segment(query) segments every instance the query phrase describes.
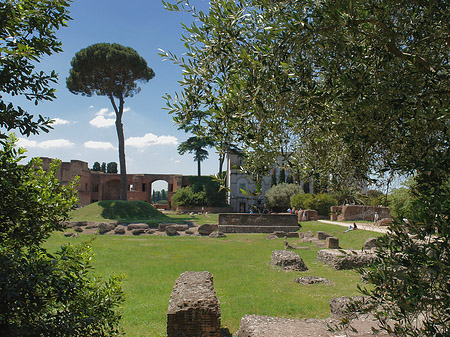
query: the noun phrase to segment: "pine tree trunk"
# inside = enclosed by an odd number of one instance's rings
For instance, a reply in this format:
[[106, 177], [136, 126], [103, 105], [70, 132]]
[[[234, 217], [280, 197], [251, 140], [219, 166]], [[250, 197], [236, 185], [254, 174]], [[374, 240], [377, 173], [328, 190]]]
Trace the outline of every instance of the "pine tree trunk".
[[122, 97], [119, 102], [119, 107], [117, 108], [112, 94], [109, 95], [112, 104], [116, 113], [116, 122], [115, 122], [118, 139], [119, 154], [120, 176], [121, 179], [120, 200], [127, 200], [127, 193], [128, 187], [127, 180], [126, 165], [125, 154], [124, 137], [122, 120], [124, 101]]

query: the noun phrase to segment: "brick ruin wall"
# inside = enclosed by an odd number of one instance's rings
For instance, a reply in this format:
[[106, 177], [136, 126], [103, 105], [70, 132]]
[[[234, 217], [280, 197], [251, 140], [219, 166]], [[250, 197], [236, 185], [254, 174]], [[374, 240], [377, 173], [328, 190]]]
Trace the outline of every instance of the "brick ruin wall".
[[331, 220], [343, 221], [348, 220], [362, 220], [373, 221], [375, 212], [377, 212], [379, 216], [379, 219], [390, 218], [390, 212], [389, 207], [382, 207], [359, 205], [347, 205], [345, 206], [335, 206], [331, 207]]

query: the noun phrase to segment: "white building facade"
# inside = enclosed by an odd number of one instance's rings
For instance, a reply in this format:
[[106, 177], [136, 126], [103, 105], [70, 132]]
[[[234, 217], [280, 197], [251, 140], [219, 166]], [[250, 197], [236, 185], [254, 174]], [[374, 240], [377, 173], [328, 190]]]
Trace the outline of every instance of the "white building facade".
[[[256, 184], [247, 174], [241, 171], [241, 167], [243, 166], [243, 159], [239, 152], [235, 151], [227, 153], [227, 188], [229, 189], [228, 196], [228, 204], [232, 207], [234, 212], [247, 213], [254, 208], [262, 209], [264, 204], [264, 194], [270, 189], [271, 179], [270, 175], [263, 177], [261, 184], [262, 193], [259, 195], [254, 195]], [[305, 188], [311, 193], [313, 193], [313, 183], [300, 182], [300, 186], [305, 190]], [[279, 176], [279, 168], [276, 168], [277, 180]], [[308, 187], [304, 185], [309, 184]]]

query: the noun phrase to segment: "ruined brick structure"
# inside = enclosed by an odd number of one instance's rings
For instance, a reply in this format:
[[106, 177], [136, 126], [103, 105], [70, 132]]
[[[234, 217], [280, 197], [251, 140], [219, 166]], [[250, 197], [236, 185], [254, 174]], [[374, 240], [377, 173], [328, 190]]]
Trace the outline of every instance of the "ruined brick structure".
[[348, 220], [362, 220], [373, 221], [375, 212], [377, 212], [379, 216], [379, 219], [390, 218], [390, 211], [388, 207], [380, 207], [360, 205], [348, 205], [344, 206], [331, 206], [331, 220], [343, 221]]
[[200, 272], [192, 272], [188, 271], [181, 274], [175, 283], [169, 302], [167, 317], [167, 337], [220, 337], [220, 320], [221, 316], [220, 309], [220, 304], [215, 292], [213, 284], [213, 275], [206, 271]]
[[[67, 185], [78, 176], [79, 180], [77, 187], [79, 199], [79, 204], [83, 206], [97, 201], [110, 200], [120, 200], [120, 175], [89, 170], [88, 163], [78, 160], [72, 160], [69, 162], [62, 162], [60, 167], [57, 172], [56, 177], [60, 180], [62, 184]], [[168, 184], [168, 201], [169, 209], [171, 206], [171, 199], [173, 194], [178, 188], [189, 185], [188, 179], [183, 179], [183, 175], [159, 174], [127, 174], [128, 191], [127, 194], [128, 200], [133, 200], [151, 202], [152, 187], [152, 183], [158, 180], [165, 180]], [[44, 169], [48, 169], [52, 159], [43, 157], [42, 160]]]

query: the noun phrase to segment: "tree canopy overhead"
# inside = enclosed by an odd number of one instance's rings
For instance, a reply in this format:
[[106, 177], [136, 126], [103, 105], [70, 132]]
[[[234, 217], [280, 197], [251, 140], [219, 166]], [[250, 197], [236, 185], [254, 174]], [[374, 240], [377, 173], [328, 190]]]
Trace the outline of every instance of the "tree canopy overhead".
[[[168, 107], [178, 125], [184, 127], [200, 115], [202, 124], [197, 133], [222, 139], [226, 129], [228, 138], [247, 153], [247, 172], [268, 172], [282, 154], [287, 166], [305, 177], [330, 174], [339, 182], [372, 177], [376, 174], [401, 172], [416, 175], [414, 215], [406, 222], [399, 218], [391, 228], [392, 235], [384, 237], [380, 244], [377, 263], [364, 276], [375, 288], [367, 291], [378, 310], [381, 328], [400, 336], [448, 335], [450, 267], [450, 204], [450, 80], [450, 2], [441, 0], [426, 1], [330, 0], [283, 1], [273, 0], [211, 0], [209, 13], [197, 12], [187, 0], [174, 3], [163, 2], [169, 10], [187, 10], [196, 19], [182, 37], [187, 52], [182, 58], [167, 52], [161, 54], [183, 67], [182, 92], [168, 97]], [[414, 325], [414, 318], [423, 317], [423, 326]], [[390, 327], [386, 320], [387, 316], [396, 322]]]
[[118, 44], [99, 43], [90, 46], [77, 52], [71, 63], [72, 67], [69, 76], [66, 80], [66, 84], [69, 91], [75, 94], [80, 94], [88, 96], [97, 95], [108, 97], [114, 109], [116, 116], [116, 129], [118, 137], [118, 141], [121, 182], [121, 200], [127, 200], [127, 191], [125, 149], [122, 119], [124, 108], [125, 97], [131, 97], [140, 91], [139, 82], [147, 82], [155, 76], [154, 71], [147, 66], [147, 62], [133, 49], [129, 47], [125, 47]]
[[71, 63], [72, 68], [67, 79], [67, 87], [72, 93], [90, 96], [95, 95], [111, 97], [122, 99], [130, 97], [139, 92], [138, 82], [147, 82], [153, 78], [155, 74], [152, 69], [147, 66], [147, 62], [132, 48], [122, 46], [118, 44], [98, 43], [81, 50], [76, 54]]
[[[49, 119], [40, 115], [36, 118], [30, 113], [8, 101], [10, 96], [21, 95], [37, 104], [43, 100], [53, 100], [55, 96], [55, 90], [49, 86], [57, 81], [57, 74], [53, 71], [48, 74], [41, 71], [36, 71], [36, 65], [41, 57], [61, 52], [61, 42], [56, 39], [56, 31], [67, 23], [70, 18], [68, 8], [71, 1], [65, 0], [0, 0], [0, 127], [10, 130], [16, 129], [23, 135], [37, 134], [41, 131], [47, 132], [51, 127]], [[5, 139], [6, 135], [0, 132], [0, 139]]]

